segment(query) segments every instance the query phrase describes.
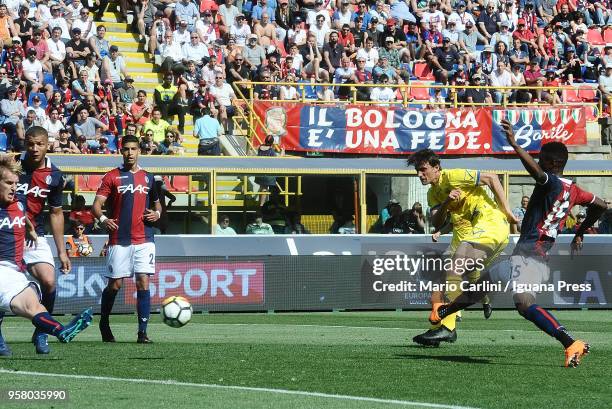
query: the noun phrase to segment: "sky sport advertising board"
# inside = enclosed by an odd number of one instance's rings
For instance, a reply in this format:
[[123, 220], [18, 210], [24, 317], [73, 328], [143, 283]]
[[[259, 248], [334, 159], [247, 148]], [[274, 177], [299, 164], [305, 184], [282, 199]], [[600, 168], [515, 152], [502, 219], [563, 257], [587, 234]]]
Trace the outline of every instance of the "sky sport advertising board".
[[[451, 154], [474, 155], [515, 153], [507, 143], [499, 123], [505, 118], [512, 124], [517, 142], [528, 152], [538, 152], [542, 144], [558, 140], [568, 145], [586, 145], [586, 120], [584, 107], [560, 107], [541, 109], [512, 109], [500, 110], [491, 108], [434, 110], [402, 109], [376, 106], [317, 106], [295, 103], [274, 103], [257, 101], [254, 105], [255, 111], [268, 131], [277, 137], [280, 146], [290, 151], [310, 151], [343, 153], [407, 155], [424, 148], [429, 148], [440, 154]], [[258, 133], [262, 141], [265, 132], [258, 126]]]

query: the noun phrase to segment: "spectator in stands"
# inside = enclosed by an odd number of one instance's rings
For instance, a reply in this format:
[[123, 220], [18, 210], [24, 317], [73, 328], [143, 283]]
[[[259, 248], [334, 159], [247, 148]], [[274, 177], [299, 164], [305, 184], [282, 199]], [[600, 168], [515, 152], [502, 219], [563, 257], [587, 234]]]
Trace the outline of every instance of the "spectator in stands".
[[445, 37], [443, 40], [443, 46], [440, 48], [436, 48], [434, 54], [428, 56], [428, 61], [433, 70], [436, 77], [437, 81], [446, 84], [451, 77], [455, 75], [457, 65], [463, 63], [463, 59], [459, 53], [451, 48], [450, 38]]
[[273, 235], [274, 232], [270, 224], [264, 223], [261, 211], [257, 211], [254, 217], [254, 221], [252, 223], [248, 224], [246, 230], [246, 234], [263, 235]]
[[409, 234], [413, 233], [410, 228], [408, 224], [405, 216], [402, 212], [402, 208], [399, 204], [395, 204], [390, 207], [390, 216], [385, 222], [382, 230], [383, 234]]
[[232, 117], [235, 109], [233, 104], [236, 97], [232, 88], [229, 84], [225, 82], [223, 74], [217, 74], [215, 78], [215, 83], [210, 86], [209, 90], [211, 94], [215, 99], [215, 107], [219, 112], [219, 119], [225, 130], [230, 131], [228, 118]]
[[553, 26], [546, 26], [543, 33], [539, 35], [537, 45], [538, 52], [540, 56], [541, 60], [540, 65], [542, 68], [546, 68], [552, 65], [557, 65], [559, 60], [555, 37], [553, 34]]
[[71, 29], [78, 28], [82, 31], [82, 38], [87, 41], [96, 34], [96, 24], [90, 16], [88, 9], [83, 7], [79, 12], [79, 18], [72, 21]]
[[33, 31], [33, 37], [25, 43], [25, 50], [29, 50], [33, 49], [36, 51], [35, 58], [42, 66], [46, 72], [51, 72], [51, 67], [48, 61], [49, 59], [49, 48], [46, 40], [42, 39], [42, 34], [41, 30], [37, 29]]
[[534, 33], [527, 28], [526, 23], [524, 19], [519, 19], [517, 25], [517, 30], [513, 34], [513, 38], [521, 39], [521, 48], [524, 52], [529, 53], [530, 57], [534, 58], [537, 54], [537, 49], [538, 49]]
[[[141, 139], [140, 144], [140, 148], [141, 154], [146, 155], [152, 155], [158, 148], [158, 143], [153, 140], [154, 135], [152, 130], [145, 130], [144, 135]], [[162, 141], [165, 137], [165, 132], [163, 137], [162, 135]]]
[[311, 234], [301, 222], [301, 216], [299, 212], [293, 211], [289, 211], [285, 212], [286, 225], [283, 234]]
[[36, 126], [42, 126], [43, 122], [37, 118], [36, 113], [33, 109], [29, 108], [28, 107], [25, 117], [21, 118], [16, 124], [17, 132], [17, 139], [16, 141], [17, 145], [13, 144], [14, 148], [18, 151], [22, 150], [24, 146], [25, 134], [31, 127]]
[[222, 127], [218, 120], [212, 117], [211, 117], [209, 108], [204, 107], [201, 111], [201, 115], [195, 122], [193, 133], [194, 137], [198, 138], [199, 142], [198, 147], [198, 155], [203, 156], [211, 155], [212, 156], [217, 156], [221, 155], [220, 137], [222, 136], [224, 132]]
[[202, 15], [202, 19], [198, 19], [195, 26], [195, 31], [198, 35], [200, 39], [202, 44], [209, 46], [213, 45], [217, 39], [217, 31], [213, 20], [213, 16], [211, 12], [207, 10]]
[[266, 84], [259, 84], [255, 86], [254, 91], [254, 99], [270, 100], [274, 100], [279, 99], [280, 90], [279, 87], [273, 84], [273, 80], [270, 71], [264, 70], [258, 80]]
[[486, 6], [485, 13], [481, 13], [478, 20], [478, 26], [481, 33], [486, 39], [487, 42], [490, 42], [492, 37], [495, 33], [499, 31], [501, 20], [500, 16], [496, 9], [495, 3], [490, 0]]
[[316, 44], [318, 49], [320, 50], [324, 47], [326, 39], [331, 30], [325, 23], [325, 19], [323, 15], [318, 15], [316, 18], [316, 23], [310, 26], [310, 33], [314, 35], [316, 39]]
[[159, 155], [181, 155], [184, 153], [184, 149], [178, 140], [176, 133], [170, 129], [165, 132], [165, 136], [164, 140], [157, 144], [156, 150], [152, 153]]
[[[70, 132], [65, 128], [61, 128], [56, 139], [52, 144], [51, 149], [52, 153], [76, 154], [80, 153], [79, 149], [73, 141], [69, 140]], [[54, 115], [54, 110], [56, 114], [57, 112], [56, 108], [52, 111], [52, 115]]]
[[599, 80], [599, 84], [598, 88], [602, 94], [604, 101], [606, 101], [609, 107], [612, 106], [612, 63], [607, 63], [605, 67], [605, 75], [600, 75]]
[[277, 39], [277, 29], [275, 25], [270, 22], [270, 16], [268, 12], [264, 12], [261, 16], [261, 20], [254, 25], [253, 32], [257, 35], [258, 39], [258, 44], [265, 48], [269, 47], [272, 44], [276, 43]]
[[509, 55], [510, 63], [513, 67], [517, 66], [523, 70], [526, 68], [530, 61], [528, 52], [523, 50], [522, 46], [522, 42], [520, 38], [514, 37], [513, 40], [513, 48], [509, 51]]
[[[512, 81], [511, 74], [508, 69], [504, 61], [498, 60], [497, 63], [497, 69], [491, 73], [491, 86], [500, 87], [512, 87]], [[495, 103], [499, 104], [503, 101], [508, 101], [511, 91], [512, 90], [506, 89], [498, 89], [493, 92], [493, 99]]]
[[[43, 22], [48, 22], [48, 29], [52, 31], [55, 27], [59, 27], [61, 30], [61, 36], [62, 40], [68, 41], [71, 39], [69, 27], [68, 23], [65, 18], [61, 14], [61, 10], [60, 5], [54, 4], [50, 9], [51, 15], [49, 19], [43, 19], [39, 20], [44, 23], [40, 28], [41, 30], [45, 28], [45, 23]], [[43, 9], [42, 5], [38, 6], [39, 11]]]
[[113, 45], [109, 48], [110, 55], [105, 56], [102, 65], [102, 77], [111, 80], [115, 90], [119, 89], [123, 87], [123, 80], [127, 75], [127, 65], [124, 58], [119, 54], [119, 50], [117, 46]]
[[138, 25], [142, 38], [144, 38], [147, 34], [149, 37], [149, 52], [154, 55], [160, 44], [164, 43], [166, 35], [166, 33], [172, 33], [169, 20], [164, 17], [163, 11], [156, 9], [152, 0], [142, 0], [144, 1], [141, 13], [139, 16]]
[[[531, 86], [542, 87], [544, 82], [544, 77], [541, 72], [538, 59], [535, 58], [530, 61], [529, 69], [524, 72], [524, 76], [525, 80], [527, 86]], [[531, 91], [533, 100], [534, 102], [538, 102], [542, 101], [542, 89], [538, 88]]]
[[469, 21], [473, 25], [476, 23], [473, 17], [467, 10], [465, 1], [461, 0], [456, 3], [456, 7], [454, 11], [450, 14], [447, 20], [447, 25], [454, 21], [457, 31], [461, 32], [465, 31], [466, 25]]
[[411, 233], [418, 234], [425, 234], [425, 217], [422, 206], [421, 202], [415, 202], [411, 208], [411, 209], [403, 211], [404, 216], [411, 231]]
[[218, 223], [215, 227], [214, 234], [220, 236], [232, 236], [237, 234], [235, 230], [230, 226], [230, 221], [229, 217], [225, 214], [220, 214], [218, 217]]
[[246, 19], [244, 15], [240, 14], [236, 16], [236, 20], [234, 24], [230, 28], [230, 35], [234, 37], [236, 44], [242, 48], [246, 46], [246, 42], [248, 38], [251, 34], [251, 30]]
[[97, 58], [101, 61], [110, 54], [110, 45], [109, 41], [104, 38], [106, 34], [106, 27], [103, 25], [101, 25], [96, 28], [96, 35], [89, 38], [88, 41], [89, 46], [92, 51], [92, 54], [95, 54]]
[[571, 28], [571, 22], [573, 21], [573, 17], [570, 13], [569, 6], [567, 2], [563, 3], [559, 2], [557, 8], [560, 9], [559, 13], [554, 17], [551, 24], [561, 23], [560, 24], [563, 30], [569, 35]]
[[28, 90], [35, 93], [44, 90], [46, 93], [47, 99], [50, 99], [54, 88], [49, 84], [44, 86], [43, 66], [39, 60], [37, 60], [37, 52], [35, 48], [30, 48], [27, 53], [27, 58], [22, 62], [23, 71], [22, 78], [25, 82]]
[[[524, 89], [516, 89], [511, 92], [509, 100], [510, 103], [516, 103], [523, 104], [527, 103], [531, 101], [531, 95], [529, 91]], [[517, 64], [512, 67], [511, 78], [513, 87], [522, 87], [526, 86], [526, 82], [523, 73], [523, 68]]]
[[[260, 194], [266, 192], [271, 192], [276, 186], [276, 177], [265, 175], [255, 177], [255, 183], [259, 185], [259, 205], [262, 206], [265, 204], [268, 199], [268, 194]], [[265, 139], [263, 144], [258, 147], [257, 156], [272, 157], [278, 156], [278, 154], [274, 148], [274, 135], [267, 135]], [[284, 154], [284, 150], [281, 150], [280, 155], [283, 156]]]
[[247, 44], [243, 51], [243, 55], [244, 59], [243, 62], [246, 67], [250, 69], [252, 78], [258, 74], [259, 70], [266, 61], [266, 53], [263, 47], [257, 43], [258, 38], [257, 34], [250, 34]]
[[164, 139], [166, 130], [170, 127], [169, 123], [162, 119], [162, 113], [159, 107], [154, 107], [152, 111], [151, 118], [143, 125], [142, 131], [147, 137], [150, 130], [152, 141], [161, 141]]
[[195, 25], [196, 21], [199, 17], [199, 13], [198, 9], [194, 3], [189, 0], [181, 0], [176, 2], [175, 10], [174, 14], [177, 21], [185, 21], [186, 25], [189, 32], [194, 32]]
[[[179, 94], [179, 89], [173, 82], [173, 75], [167, 72], [164, 76], [164, 81], [154, 89], [154, 101], [157, 108], [159, 108], [162, 114], [162, 118], [166, 121], [171, 122], [171, 117], [177, 115], [179, 120], [179, 124], [178, 128], [181, 133], [184, 133], [185, 115], [188, 109], [188, 101]], [[181, 87], [185, 87], [184, 83]]]
[[508, 21], [502, 21], [500, 24], [501, 30], [495, 33], [491, 38], [489, 43], [492, 47], [496, 47], [498, 43], [502, 42], [506, 45], [506, 49], [509, 49], [512, 43], [513, 35], [509, 30], [511, 23]]
[[49, 141], [54, 141], [60, 137], [60, 132], [65, 129], [65, 127], [60, 117], [58, 108], [52, 107], [48, 110], [49, 114], [48, 117], [43, 123], [43, 127], [47, 130], [49, 137]]
[[480, 58], [480, 53], [476, 50], [476, 46], [479, 41], [482, 44], [487, 42], [485, 37], [480, 34], [476, 29], [475, 31], [474, 25], [471, 21], [465, 22], [466, 30], [461, 34], [459, 44], [459, 51], [464, 53], [465, 62], [468, 66], [472, 62], [476, 61]]
[[78, 120], [74, 125], [74, 133], [77, 138], [85, 138], [89, 147], [95, 150], [100, 146], [99, 141], [101, 134], [108, 131], [108, 126], [97, 119], [89, 116], [89, 111], [86, 106], [82, 106], [75, 111], [78, 115]]
[[[291, 85], [281, 85], [280, 90], [280, 100], [298, 100], [299, 96], [298, 92], [295, 86]], [[289, 83], [294, 83], [298, 80], [293, 72], [288, 72], [284, 80]]]
[[515, 224], [511, 224], [511, 233], [521, 233], [521, 227], [529, 202], [529, 196], [522, 196], [520, 206], [513, 209], [512, 212], [518, 221], [519, 222]]
[[85, 58], [91, 51], [86, 41], [82, 39], [80, 28], [75, 28], [71, 30], [72, 35], [72, 39], [66, 43], [67, 60], [72, 74], [75, 79], [77, 77], [77, 73], [85, 64]]
[[429, 9], [423, 12], [422, 15], [421, 22], [423, 29], [429, 28], [431, 26], [435, 27], [436, 31], [441, 32], [445, 25], [445, 21], [446, 19], [444, 14], [439, 8], [440, 3], [436, 0], [430, 0], [429, 5]]
[[357, 62], [361, 59], [365, 62], [362, 68], [372, 73], [373, 68], [378, 64], [379, 56], [378, 50], [374, 46], [374, 40], [368, 37], [365, 42], [365, 46], [359, 49], [356, 54]]
[[185, 68], [182, 64], [184, 57], [182, 47], [179, 41], [175, 41], [173, 32], [167, 31], [164, 35], [164, 43], [159, 48], [162, 64], [161, 62], [160, 72], [168, 72], [179, 73], [185, 70]]
[[346, 55], [344, 48], [341, 44], [338, 43], [338, 33], [334, 30], [329, 33], [329, 41], [323, 47], [323, 61], [322, 68], [326, 70], [329, 74], [330, 78], [334, 78], [335, 70], [339, 68], [342, 60]]
[[181, 47], [190, 41], [190, 32], [187, 28], [188, 26], [186, 21], [178, 20], [175, 26], [175, 30], [173, 32], [173, 40], [178, 43]]
[[[492, 100], [491, 96], [487, 90], [482, 88], [469, 88], [465, 90], [464, 96], [465, 102], [471, 105], [479, 105], [492, 104]], [[473, 87], [477, 87], [481, 85], [482, 81], [482, 77], [478, 74], [473, 74], [470, 78], [469, 85]]]
[[[19, 43], [26, 44], [31, 37], [33, 32], [33, 22], [28, 18], [29, 10], [26, 6], [20, 6], [18, 14], [18, 18], [14, 22], [14, 26], [16, 31], [16, 35], [19, 39]], [[15, 38], [13, 38], [13, 45], [15, 42]]]
[[[341, 66], [336, 68], [334, 71], [334, 75], [333, 82], [337, 84], [352, 84], [358, 82], [353, 72], [355, 71], [353, 67], [351, 67], [350, 60], [348, 57], [344, 56], [341, 61]], [[336, 94], [342, 99], [348, 99], [350, 91], [350, 87], [346, 86], [344, 87], [337, 87]]]
[[[553, 68], [549, 68], [546, 72], [545, 81], [544, 79], [543, 86], [546, 87], [553, 87], [558, 88], [561, 84], [557, 77], [556, 70]], [[557, 105], [561, 103], [560, 95], [559, 91], [552, 89], [542, 91], [542, 99], [552, 105]]]
[[237, 16], [240, 14], [240, 10], [234, 4], [234, 0], [225, 0], [225, 2], [219, 6], [218, 15], [221, 20], [220, 27], [220, 31], [222, 35], [228, 33], [230, 27], [234, 22]]
[[25, 115], [25, 110], [22, 101], [16, 99], [17, 91], [17, 87], [11, 85], [7, 91], [8, 99], [2, 99], [0, 102], [0, 113], [2, 114], [3, 120], [2, 126], [8, 137], [7, 145], [16, 149], [19, 149], [23, 144], [22, 139], [17, 137], [17, 124]]
[[209, 53], [208, 48], [205, 44], [200, 41], [200, 37], [197, 32], [193, 31], [190, 35], [190, 42], [186, 43], [183, 47], [182, 51], [183, 55], [183, 65], [187, 66], [189, 62], [193, 62], [200, 68], [207, 63], [210, 57]]
[[51, 70], [52, 74], [60, 79], [66, 78], [64, 62], [66, 58], [66, 48], [64, 42], [60, 38], [62, 30], [60, 27], [54, 27], [51, 33], [51, 38], [47, 39], [47, 43], [49, 50], [49, 62], [51, 66]]
[[[395, 101], [395, 90], [391, 87], [376, 87], [372, 88], [371, 87], [370, 100], [371, 101], [379, 102], [378, 106], [389, 106], [389, 102]], [[383, 85], [389, 84], [389, 77], [385, 74], [379, 75], [379, 83]]]
[[318, 83], [321, 79], [325, 82], [329, 81], [329, 76], [328, 72], [321, 68], [320, 65], [322, 61], [322, 57], [316, 43], [316, 36], [312, 34], [308, 34], [306, 43], [298, 48], [303, 61], [303, 74], [314, 77]]
[[341, 0], [340, 8], [336, 9], [332, 17], [332, 27], [338, 30], [343, 29], [345, 25], [349, 25], [349, 29], [352, 21], [353, 12], [350, 7], [350, 3], [349, 0]]

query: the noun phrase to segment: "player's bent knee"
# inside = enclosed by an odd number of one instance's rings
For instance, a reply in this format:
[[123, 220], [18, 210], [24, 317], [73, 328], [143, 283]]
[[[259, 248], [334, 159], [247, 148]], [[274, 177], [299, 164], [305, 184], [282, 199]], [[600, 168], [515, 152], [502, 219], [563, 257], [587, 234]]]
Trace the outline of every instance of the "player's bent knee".
[[12, 299], [10, 306], [13, 313], [21, 317], [32, 319], [35, 315], [46, 311], [45, 307], [41, 304], [36, 290], [31, 286], [30, 286]]

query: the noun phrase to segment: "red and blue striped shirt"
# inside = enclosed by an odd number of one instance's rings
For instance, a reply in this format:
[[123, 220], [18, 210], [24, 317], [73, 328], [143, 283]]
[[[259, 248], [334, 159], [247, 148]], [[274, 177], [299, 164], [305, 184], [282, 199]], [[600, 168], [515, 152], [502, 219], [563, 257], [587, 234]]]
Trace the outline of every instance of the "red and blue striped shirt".
[[112, 170], [104, 176], [98, 189], [96, 195], [106, 198], [107, 217], [115, 220], [119, 228], [115, 231], [109, 233], [109, 245], [134, 245], [154, 241], [154, 231], [152, 226], [144, 221], [144, 213], [153, 203], [158, 201], [158, 195], [154, 185], [154, 176], [140, 168], [133, 172], [120, 167]]

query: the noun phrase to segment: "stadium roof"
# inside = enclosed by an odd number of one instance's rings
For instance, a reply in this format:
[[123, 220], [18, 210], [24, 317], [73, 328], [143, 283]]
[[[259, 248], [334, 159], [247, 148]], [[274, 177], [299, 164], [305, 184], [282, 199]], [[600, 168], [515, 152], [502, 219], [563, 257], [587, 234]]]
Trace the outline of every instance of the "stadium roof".
[[[325, 173], [354, 174], [364, 170], [370, 173], [405, 173], [413, 170], [406, 167], [406, 158], [307, 158], [285, 157], [280, 158], [258, 157], [205, 157], [157, 156], [141, 156], [140, 161], [141, 166], [154, 172], [194, 173], [200, 171], [240, 172], [249, 174], [282, 171], [289, 173]], [[121, 158], [117, 155], [50, 155], [57, 166], [66, 171], [77, 172], [102, 172], [121, 164]], [[474, 169], [519, 172], [525, 171], [519, 159], [476, 158], [467, 157], [459, 159], [441, 159], [444, 168], [469, 168]], [[612, 173], [612, 160], [570, 160], [566, 168], [566, 172], [575, 172]]]

